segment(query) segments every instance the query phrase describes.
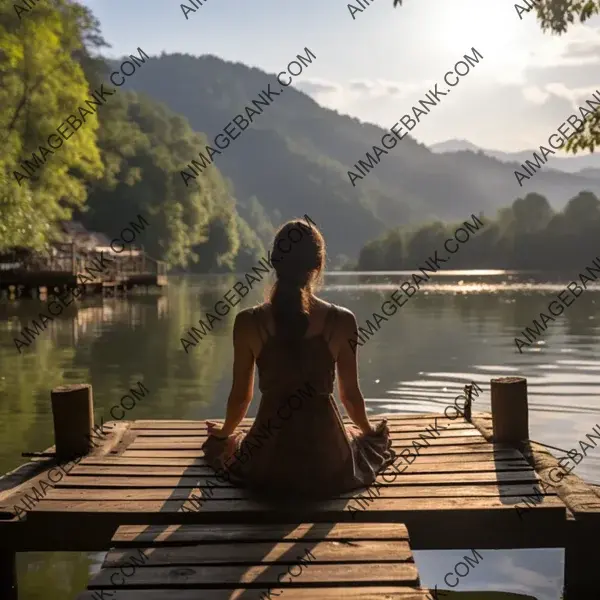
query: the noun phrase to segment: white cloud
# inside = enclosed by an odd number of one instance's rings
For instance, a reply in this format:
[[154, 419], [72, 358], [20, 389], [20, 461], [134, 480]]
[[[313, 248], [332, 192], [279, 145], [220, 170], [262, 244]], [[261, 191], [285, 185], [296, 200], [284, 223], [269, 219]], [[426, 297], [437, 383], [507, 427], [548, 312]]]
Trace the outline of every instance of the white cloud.
[[432, 80], [416, 82], [402, 82], [378, 79], [374, 80], [364, 79], [352, 80], [344, 84], [322, 79], [306, 78], [297, 84], [298, 88], [312, 96], [317, 101], [325, 96], [331, 101], [335, 95], [339, 101], [350, 102], [366, 99], [394, 99], [407, 97], [413, 95], [424, 96], [436, 83]]
[[568, 101], [570, 105], [574, 108], [585, 104], [586, 100], [593, 98], [593, 94], [598, 90], [600, 86], [591, 86], [574, 88], [570, 88], [560, 82], [554, 82], [539, 86], [532, 85], [526, 87], [522, 90], [524, 98], [531, 103], [541, 105], [546, 103], [551, 96]]
[[524, 98], [529, 102], [540, 105], [544, 104], [549, 98], [550, 94], [537, 86], [528, 86], [522, 89]]

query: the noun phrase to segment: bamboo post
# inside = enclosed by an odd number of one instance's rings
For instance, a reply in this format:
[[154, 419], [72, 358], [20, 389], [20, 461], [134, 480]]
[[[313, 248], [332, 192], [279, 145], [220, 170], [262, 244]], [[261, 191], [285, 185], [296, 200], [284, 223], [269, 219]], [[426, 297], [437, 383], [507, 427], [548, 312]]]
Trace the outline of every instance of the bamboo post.
[[56, 455], [59, 460], [69, 460], [86, 454], [92, 449], [91, 436], [94, 423], [92, 387], [88, 384], [72, 384], [54, 388], [51, 392], [51, 399], [53, 416], [56, 451]]
[[6, 550], [0, 550], [0, 597], [3, 600], [18, 600], [17, 572], [16, 567], [16, 554], [14, 551]]
[[491, 380], [491, 401], [493, 432], [494, 442], [516, 445], [529, 440], [529, 426], [527, 392], [527, 379], [520, 377], [504, 377]]

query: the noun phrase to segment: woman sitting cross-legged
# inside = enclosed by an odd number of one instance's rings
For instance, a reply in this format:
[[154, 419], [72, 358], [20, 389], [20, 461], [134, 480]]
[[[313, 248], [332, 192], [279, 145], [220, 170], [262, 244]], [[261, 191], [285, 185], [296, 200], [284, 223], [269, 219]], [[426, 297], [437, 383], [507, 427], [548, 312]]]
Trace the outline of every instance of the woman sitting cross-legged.
[[[225, 421], [221, 428], [209, 421], [209, 437], [202, 447], [207, 461], [224, 480], [249, 487], [266, 495], [323, 498], [372, 484], [379, 472], [394, 459], [387, 423], [383, 420], [375, 427], [370, 423], [358, 381], [356, 345], [348, 342], [356, 339], [357, 326], [354, 314], [349, 310], [329, 303], [314, 295], [314, 286], [321, 276], [325, 265], [325, 241], [317, 228], [298, 221], [290, 221], [281, 227], [275, 237], [271, 256], [277, 279], [268, 302], [242, 311], [236, 316], [233, 333], [234, 351], [233, 381]], [[235, 430], [247, 413], [253, 394], [255, 362], [258, 368], [259, 386], [262, 395], [255, 421], [247, 433]], [[333, 396], [336, 368], [340, 400], [354, 424], [345, 426]]]

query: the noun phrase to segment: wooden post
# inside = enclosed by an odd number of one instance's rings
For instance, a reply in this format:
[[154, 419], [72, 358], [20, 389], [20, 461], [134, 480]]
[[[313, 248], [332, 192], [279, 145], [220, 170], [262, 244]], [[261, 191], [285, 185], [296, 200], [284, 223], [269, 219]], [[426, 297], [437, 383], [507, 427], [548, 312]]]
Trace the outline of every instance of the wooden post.
[[574, 520], [571, 516], [567, 521], [567, 541], [565, 545], [564, 584], [564, 600], [588, 600], [598, 596], [598, 590], [600, 583], [598, 575], [598, 562], [597, 541], [600, 530], [600, 514], [596, 513], [587, 523], [585, 517], [582, 521]]
[[16, 567], [16, 553], [9, 550], [0, 550], [0, 597], [3, 600], [18, 600], [17, 572]]
[[51, 398], [54, 426], [56, 453], [58, 460], [69, 460], [86, 454], [92, 449], [91, 435], [94, 424], [92, 388], [90, 384], [73, 384], [54, 388], [51, 392]]
[[494, 442], [511, 444], [516, 446], [529, 439], [528, 403], [527, 398], [527, 379], [519, 377], [504, 377], [491, 380], [491, 401], [493, 432]]
[[473, 384], [466, 384], [464, 390], [466, 399], [464, 409], [464, 417], [467, 422], [472, 422], [472, 398]]

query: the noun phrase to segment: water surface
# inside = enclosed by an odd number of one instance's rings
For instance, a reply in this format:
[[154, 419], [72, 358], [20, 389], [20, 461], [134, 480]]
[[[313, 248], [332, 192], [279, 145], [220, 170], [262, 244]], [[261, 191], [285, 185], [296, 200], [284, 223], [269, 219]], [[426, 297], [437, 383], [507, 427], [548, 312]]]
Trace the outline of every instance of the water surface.
[[[600, 420], [599, 286], [588, 289], [521, 355], [513, 341], [566, 285], [571, 278], [496, 271], [452, 272], [436, 275], [432, 283], [419, 291], [366, 342], [359, 352], [361, 385], [370, 413], [441, 411], [465, 383], [475, 380], [486, 392], [476, 402], [474, 410], [489, 410], [489, 378], [504, 375], [520, 375], [528, 378], [531, 438], [563, 449], [573, 448]], [[223, 416], [231, 381], [233, 313], [229, 314], [213, 331], [185, 354], [180, 339], [239, 279], [235, 276], [172, 277], [166, 294], [135, 295], [125, 299], [91, 299], [64, 312], [20, 355], [12, 339], [45, 305], [34, 300], [0, 301], [0, 472], [5, 472], [21, 463], [21, 452], [41, 450], [53, 444], [49, 389], [65, 383], [87, 382], [93, 385], [96, 420], [110, 420], [109, 411], [130, 387], [141, 381], [150, 392], [125, 418], [139, 419], [200, 419]], [[527, 593], [541, 600], [558, 600], [562, 583], [562, 552], [555, 550], [481, 552], [485, 560], [455, 588], [461, 590], [499, 590]], [[85, 588], [89, 574], [98, 570], [103, 554], [24, 554], [19, 559], [21, 595], [27, 600], [67, 600]], [[320, 295], [327, 300], [350, 308], [363, 325], [407, 274], [327, 274]], [[443, 577], [466, 552], [416, 552], [416, 557], [424, 585], [443, 587]], [[600, 485], [600, 447], [592, 451], [574, 472]], [[256, 288], [240, 303], [242, 308], [261, 302], [265, 290]], [[249, 417], [256, 414], [256, 404], [251, 405]]]

